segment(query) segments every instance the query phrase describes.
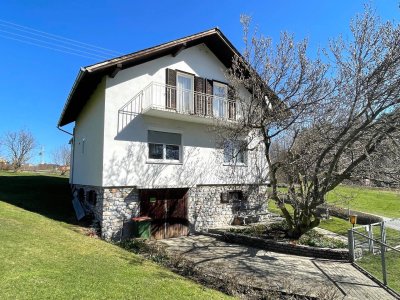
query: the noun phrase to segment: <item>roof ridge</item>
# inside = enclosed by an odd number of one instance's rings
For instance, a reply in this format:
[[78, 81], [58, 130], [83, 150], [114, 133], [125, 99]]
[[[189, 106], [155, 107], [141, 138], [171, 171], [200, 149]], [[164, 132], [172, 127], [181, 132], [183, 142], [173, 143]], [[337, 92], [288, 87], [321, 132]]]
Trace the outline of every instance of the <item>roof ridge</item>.
[[119, 56], [111, 58], [107, 60], [99, 62], [95, 64], [84, 67], [84, 69], [90, 72], [94, 71], [99, 68], [113, 64], [122, 60], [133, 58], [133, 57], [151, 50], [154, 50], [158, 48], [170, 47], [174, 44], [178, 44], [186, 40], [208, 35], [212, 34], [215, 32], [222, 35], [226, 41], [227, 40], [218, 27], [214, 27], [207, 30], [202, 31], [191, 35], [186, 36], [166, 42], [142, 49], [134, 52]]

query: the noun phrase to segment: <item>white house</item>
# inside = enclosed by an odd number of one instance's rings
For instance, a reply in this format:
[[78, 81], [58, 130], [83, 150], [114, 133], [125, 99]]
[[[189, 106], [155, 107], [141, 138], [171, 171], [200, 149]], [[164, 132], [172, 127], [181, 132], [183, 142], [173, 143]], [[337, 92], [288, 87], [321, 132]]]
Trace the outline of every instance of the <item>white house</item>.
[[[262, 151], [244, 151], [241, 146], [242, 141], [222, 141], [213, 128], [227, 124], [235, 124], [240, 116], [240, 109], [235, 100], [230, 98], [230, 87], [225, 75], [235, 55], [240, 55], [218, 28], [200, 33], [89, 66], [81, 69], [70, 93], [58, 123], [60, 127], [75, 121], [70, 179], [74, 197], [78, 198], [100, 223], [104, 239], [118, 239], [127, 233], [131, 218], [137, 216], [148, 216], [152, 218], [152, 235], [156, 238], [164, 238], [186, 234], [190, 231], [230, 224], [240, 209], [245, 208], [248, 214], [266, 210], [260, 204], [264, 198], [263, 189], [265, 174]], [[249, 93], [244, 88], [239, 91], [240, 97], [248, 97]]]

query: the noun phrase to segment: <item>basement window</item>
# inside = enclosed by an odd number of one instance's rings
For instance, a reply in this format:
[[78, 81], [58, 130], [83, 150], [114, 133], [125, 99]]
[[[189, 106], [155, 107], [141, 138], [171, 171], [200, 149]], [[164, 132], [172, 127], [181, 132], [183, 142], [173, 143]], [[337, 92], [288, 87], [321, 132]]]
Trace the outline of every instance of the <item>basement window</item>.
[[85, 192], [83, 188], [80, 188], [78, 191], [78, 200], [82, 203], [84, 202], [85, 198]]
[[235, 191], [222, 192], [221, 195], [221, 203], [236, 203], [243, 202], [247, 200], [244, 196], [243, 191], [239, 190], [233, 190]]
[[88, 203], [94, 206], [96, 205], [97, 201], [97, 195], [95, 191], [94, 190], [90, 190], [87, 194], [87, 199]]
[[182, 150], [181, 134], [149, 130], [148, 133], [148, 160], [156, 162], [181, 162]]

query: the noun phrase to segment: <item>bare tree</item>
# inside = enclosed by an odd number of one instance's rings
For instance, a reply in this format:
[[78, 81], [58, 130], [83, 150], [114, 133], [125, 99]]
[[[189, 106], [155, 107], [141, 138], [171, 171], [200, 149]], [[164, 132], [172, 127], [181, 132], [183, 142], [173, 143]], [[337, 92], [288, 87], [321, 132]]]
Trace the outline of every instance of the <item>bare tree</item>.
[[376, 186], [399, 188], [400, 186], [400, 137], [393, 137], [393, 139], [387, 139], [379, 146], [379, 150], [375, 153], [372, 153], [360, 166], [354, 173], [354, 180], [363, 184], [368, 184]]
[[2, 140], [2, 144], [5, 149], [8, 158], [11, 164], [14, 171], [18, 171], [22, 166], [25, 163], [31, 158], [31, 155], [36, 143], [34, 137], [31, 132], [27, 130], [22, 129], [18, 131], [12, 131], [5, 133], [5, 134]]
[[71, 157], [71, 150], [69, 146], [67, 145], [62, 145], [54, 150], [53, 155], [53, 159], [54, 163], [60, 166], [61, 174], [62, 175], [64, 175], [67, 171], [70, 165]]
[[[400, 92], [400, 27], [390, 22], [382, 24], [368, 6], [364, 13], [353, 20], [350, 27], [352, 36], [347, 42], [340, 38], [333, 41], [328, 50], [324, 50], [325, 59], [316, 58], [312, 60], [307, 57], [307, 40], [296, 43], [292, 35], [283, 33], [278, 44], [274, 45], [270, 39], [257, 35], [249, 36], [249, 18], [243, 16], [245, 49], [243, 57], [237, 57], [230, 72], [229, 79], [237, 92], [243, 84], [250, 93], [250, 97], [243, 99], [236, 96], [242, 116], [238, 121], [238, 126], [232, 126], [224, 134], [227, 139], [247, 132], [264, 146], [266, 162], [269, 169], [269, 179], [272, 189], [270, 198], [277, 203], [289, 225], [289, 234], [296, 238], [321, 223], [315, 209], [325, 201], [325, 195], [346, 179], [351, 179], [352, 175], [365, 160], [380, 149], [381, 145], [400, 130], [399, 96]], [[278, 176], [284, 177], [287, 184], [287, 190], [278, 189]], [[293, 208], [293, 212], [289, 210], [287, 204]]]

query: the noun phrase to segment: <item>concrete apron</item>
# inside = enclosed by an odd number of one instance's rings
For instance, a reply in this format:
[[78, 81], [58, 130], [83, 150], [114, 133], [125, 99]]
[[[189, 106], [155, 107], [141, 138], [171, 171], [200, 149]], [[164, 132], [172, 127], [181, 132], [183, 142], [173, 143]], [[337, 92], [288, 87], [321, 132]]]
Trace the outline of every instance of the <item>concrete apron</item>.
[[167, 247], [167, 252], [181, 255], [203, 268], [214, 270], [221, 274], [233, 275], [241, 282], [257, 287], [317, 297], [329, 290], [334, 290], [338, 299], [395, 299], [388, 292], [355, 268], [351, 264], [346, 262], [312, 258], [270, 252], [240, 245], [224, 243], [208, 236], [191, 236], [162, 240], [158, 241]]

